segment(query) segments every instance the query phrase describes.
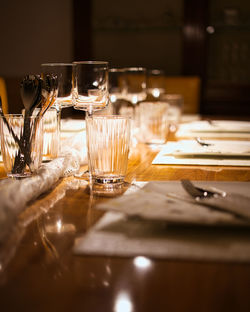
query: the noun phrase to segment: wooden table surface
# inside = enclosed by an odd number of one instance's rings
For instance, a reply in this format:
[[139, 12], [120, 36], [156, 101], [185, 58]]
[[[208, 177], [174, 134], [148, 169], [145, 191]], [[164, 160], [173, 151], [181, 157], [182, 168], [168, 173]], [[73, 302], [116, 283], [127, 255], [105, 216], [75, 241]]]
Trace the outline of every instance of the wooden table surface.
[[[250, 311], [250, 264], [214, 262], [201, 262], [188, 260], [160, 260], [152, 259], [150, 269], [142, 271], [136, 268], [132, 258], [76, 256], [71, 252], [75, 237], [84, 234], [88, 228], [101, 217], [102, 212], [95, 209], [96, 202], [107, 199], [98, 197], [94, 198], [90, 197], [85, 183], [80, 180], [70, 177], [59, 182], [55, 188], [29, 205], [25, 211], [20, 215], [19, 222], [6, 242], [1, 248], [0, 279], [0, 312], [19, 311], [68, 311], [108, 312], [185, 311]], [[157, 152], [144, 145], [140, 145], [131, 153], [126, 181], [175, 180], [186, 178], [193, 180], [229, 181], [250, 181], [250, 168], [205, 166], [201, 167], [191, 166], [172, 166], [150, 165]], [[60, 219], [60, 226], [67, 225], [69, 230], [61, 233], [50, 229], [57, 227]], [[4, 171], [1, 163], [0, 168], [0, 175], [4, 176]]]

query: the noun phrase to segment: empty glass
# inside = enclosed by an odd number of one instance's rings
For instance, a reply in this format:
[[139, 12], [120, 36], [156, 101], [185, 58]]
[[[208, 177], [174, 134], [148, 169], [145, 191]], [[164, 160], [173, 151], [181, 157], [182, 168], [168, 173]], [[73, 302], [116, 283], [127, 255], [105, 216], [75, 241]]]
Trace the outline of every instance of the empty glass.
[[126, 116], [111, 115], [109, 116], [97, 116], [87, 117], [86, 121], [87, 133], [87, 141], [89, 158], [88, 160], [90, 172], [93, 184], [98, 184], [104, 187], [112, 188], [123, 183], [126, 174], [130, 142], [130, 118]]
[[53, 107], [49, 109], [48, 109], [43, 117], [43, 161], [49, 161], [58, 157], [60, 149], [60, 135], [59, 122], [60, 124], [59, 114], [57, 110]]
[[82, 110], [86, 111], [88, 115], [92, 115], [94, 111], [100, 110], [105, 108], [108, 104], [108, 62], [96, 61], [82, 61], [78, 62], [74, 62], [74, 69], [73, 74], [75, 86], [74, 93], [74, 108], [78, 110]]
[[178, 129], [181, 118], [183, 107], [184, 100], [182, 95], [180, 94], [165, 94], [161, 96], [161, 100], [166, 101], [169, 105], [168, 115], [169, 127], [171, 132], [176, 132], [177, 128]]
[[119, 69], [120, 68], [111, 68], [109, 71], [109, 96], [113, 111], [114, 114], [119, 114], [122, 105], [124, 105], [127, 92], [127, 86], [125, 74], [125, 70], [123, 68]]
[[149, 98], [153, 100], [154, 99], [156, 100], [160, 98], [160, 96], [166, 92], [165, 89], [165, 84], [166, 86], [165, 79], [165, 74], [163, 70], [155, 69], [151, 70], [147, 70], [147, 91]]
[[41, 64], [41, 66], [42, 76], [48, 74], [54, 74], [57, 76], [58, 84], [58, 92], [56, 101], [56, 105], [61, 109], [61, 108], [73, 106], [72, 100], [73, 86], [73, 69], [74, 65], [71, 63], [43, 63], [45, 64]]
[[141, 102], [139, 108], [139, 116], [140, 126], [138, 136], [139, 136], [139, 140], [145, 143], [152, 144], [162, 144], [166, 142], [168, 134], [168, 111], [169, 105], [164, 102]]

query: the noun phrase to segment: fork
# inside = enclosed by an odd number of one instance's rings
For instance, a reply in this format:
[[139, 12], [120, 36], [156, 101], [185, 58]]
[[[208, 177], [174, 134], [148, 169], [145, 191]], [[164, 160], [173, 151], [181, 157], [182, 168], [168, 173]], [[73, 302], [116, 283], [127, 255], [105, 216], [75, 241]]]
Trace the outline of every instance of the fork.
[[212, 143], [208, 143], [203, 141], [200, 137], [196, 137], [198, 138], [195, 138], [196, 142], [202, 146], [206, 146], [205, 147], [213, 145]]
[[190, 180], [186, 179], [182, 179], [181, 182], [181, 183], [183, 187], [187, 192], [190, 195], [197, 200], [205, 198], [213, 197], [217, 197], [221, 196], [224, 197], [226, 196], [226, 192], [209, 188], [203, 188], [195, 186]]
[[250, 202], [250, 198], [247, 196], [231, 192], [229, 193], [215, 189], [209, 188], [203, 188], [194, 186], [191, 181], [187, 180], [181, 180], [182, 185], [189, 195], [191, 195], [198, 203], [214, 209], [225, 211], [234, 214], [235, 216], [243, 218], [248, 220], [249, 223], [250, 219], [250, 211], [249, 207]]

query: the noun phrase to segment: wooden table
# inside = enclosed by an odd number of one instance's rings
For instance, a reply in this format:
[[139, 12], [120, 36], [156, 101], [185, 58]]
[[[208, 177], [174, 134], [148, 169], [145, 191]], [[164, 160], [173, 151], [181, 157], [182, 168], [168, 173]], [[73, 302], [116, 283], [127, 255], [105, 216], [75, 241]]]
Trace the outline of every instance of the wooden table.
[[[200, 311], [250, 311], [250, 264], [205, 262], [186, 260], [158, 260], [152, 259], [152, 264], [149, 269], [142, 272], [136, 268], [131, 258], [76, 256], [71, 252], [75, 237], [82, 234], [101, 217], [102, 213], [94, 208], [97, 201], [106, 200], [102, 198], [90, 198], [85, 185], [77, 189], [70, 188], [75, 179], [71, 177], [61, 181], [52, 191], [30, 204], [20, 217], [20, 224], [0, 251], [5, 260], [0, 264], [0, 311], [4, 312], [15, 311], [58, 311], [119, 312]], [[127, 181], [141, 181], [158, 180], [165, 181], [186, 178], [194, 180], [229, 181], [250, 181], [250, 168], [223, 167], [170, 166], [150, 165], [157, 152], [144, 145], [140, 145], [131, 155], [128, 168]], [[59, 233], [63, 225], [68, 229]], [[50, 230], [54, 227], [58, 226], [58, 232]], [[4, 171], [0, 165], [2, 177]]]

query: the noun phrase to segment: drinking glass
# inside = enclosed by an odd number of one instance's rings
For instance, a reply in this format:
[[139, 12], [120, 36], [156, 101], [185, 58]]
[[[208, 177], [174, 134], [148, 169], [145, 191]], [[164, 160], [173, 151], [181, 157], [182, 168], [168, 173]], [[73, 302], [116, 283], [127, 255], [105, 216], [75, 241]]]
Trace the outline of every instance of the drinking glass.
[[128, 102], [127, 108], [126, 106], [122, 107], [120, 114], [122, 114], [127, 115], [132, 117], [136, 127], [138, 124], [138, 103], [146, 99], [146, 69], [142, 67], [129, 67], [124, 69], [125, 71], [125, 76], [127, 88], [126, 97], [126, 99]]
[[47, 74], [54, 74], [57, 76], [58, 84], [58, 91], [55, 105], [57, 106], [59, 110], [65, 107], [69, 107], [73, 106], [72, 100], [73, 86], [73, 69], [74, 65], [71, 63], [45, 63], [41, 65], [42, 76], [43, 76]]
[[[56, 108], [52, 106], [45, 113], [42, 118], [43, 118], [43, 162], [47, 162], [58, 157], [60, 149], [60, 131], [59, 122], [60, 124], [59, 116], [58, 112]], [[32, 116], [36, 116], [39, 114], [40, 110], [39, 108], [35, 108], [33, 112]], [[25, 110], [23, 108], [22, 112], [23, 116], [25, 114]]]
[[126, 80], [125, 73], [125, 69], [121, 68], [113, 68], [109, 69], [109, 96], [112, 107], [112, 110], [114, 114], [119, 114], [120, 110], [124, 104], [125, 106], [126, 104], [127, 85]]
[[154, 100], [158, 100], [162, 94], [165, 94], [165, 74], [163, 70], [155, 69], [151, 69], [153, 70], [147, 70], [147, 92], [149, 99]]
[[74, 109], [86, 111], [88, 116], [93, 115], [94, 111], [101, 110], [105, 108], [108, 104], [108, 62], [96, 61], [81, 61], [79, 62], [74, 62], [74, 66], [73, 75], [74, 79], [75, 87], [73, 95], [74, 103]]
[[[87, 117], [93, 117], [93, 113], [96, 111], [101, 110], [108, 106], [109, 101], [108, 86], [108, 62], [102, 61], [78, 61], [74, 63], [73, 78], [74, 84], [73, 101], [75, 110], [81, 110], [86, 112]], [[91, 173], [89, 171], [82, 173], [76, 173], [74, 177], [81, 178], [85, 178], [89, 177], [91, 180]], [[86, 127], [86, 135], [88, 135], [88, 130]], [[88, 151], [88, 161], [90, 156]]]
[[0, 117], [1, 146], [3, 162], [8, 177], [15, 178], [25, 178], [35, 173], [38, 169], [42, 161], [43, 137], [43, 124], [41, 117], [31, 116], [24, 118], [23, 114], [7, 114]]
[[88, 162], [93, 185], [99, 185], [100, 187], [112, 189], [124, 183], [124, 178], [126, 173], [130, 143], [130, 118], [126, 116], [111, 115], [109, 116], [97, 116], [87, 117], [86, 121], [87, 133], [87, 141], [89, 157]]
[[138, 136], [140, 141], [150, 144], [162, 144], [166, 142], [168, 133], [168, 110], [169, 106], [166, 102], [162, 102], [158, 101], [159, 102], [144, 102], [140, 103], [139, 109], [140, 113], [140, 123], [139, 132]]
[[164, 101], [166, 101], [169, 105], [168, 114], [169, 128], [171, 132], [176, 132], [179, 126], [179, 125], [181, 118], [183, 108], [184, 100], [183, 96], [180, 94], [165, 94], [161, 96], [161, 100]]

